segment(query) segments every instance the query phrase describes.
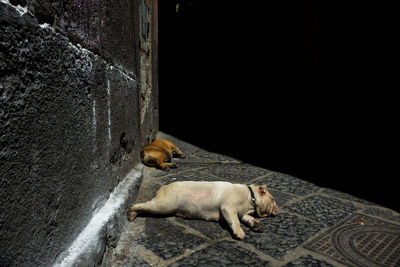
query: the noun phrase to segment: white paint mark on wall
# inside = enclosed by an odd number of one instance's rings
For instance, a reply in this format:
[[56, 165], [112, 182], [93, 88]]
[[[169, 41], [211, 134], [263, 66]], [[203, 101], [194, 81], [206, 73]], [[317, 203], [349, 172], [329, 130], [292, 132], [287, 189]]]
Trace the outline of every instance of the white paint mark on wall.
[[9, 0], [0, 0], [0, 2], [8, 5], [15, 9], [19, 14], [21, 17], [28, 12], [28, 10], [27, 6], [23, 7], [20, 5], [16, 6], [10, 3]]
[[94, 98], [92, 108], [92, 117], [93, 115], [92, 124], [93, 138], [94, 150], [95, 152], [97, 144], [96, 143], [97, 126], [96, 109], [96, 101]]
[[44, 24], [39, 24], [39, 27], [43, 29], [46, 28], [51, 28], [49, 24], [47, 23], [42, 23]]
[[110, 146], [111, 144], [111, 112], [111, 101], [110, 82], [111, 81], [107, 80], [107, 87], [108, 101], [107, 105], [108, 103], [108, 140]]
[[135, 169], [133, 169], [125, 178], [122, 182], [120, 182], [102, 208], [99, 209], [94, 215], [88, 224], [69, 248], [56, 262], [53, 266], [72, 266], [76, 265], [78, 260], [87, 253], [96, 249], [100, 241], [101, 234], [107, 227], [107, 225], [123, 206], [128, 199], [131, 188], [133, 188], [142, 174], [142, 172]]
[[27, 6], [23, 7], [19, 5], [16, 7], [16, 9], [19, 13], [21, 17], [28, 12], [28, 10]]
[[92, 111], [92, 117], [93, 115], [92, 124], [93, 142], [93, 151], [96, 151], [97, 149], [96, 134], [97, 136], [97, 126], [96, 109], [96, 100], [93, 100]]
[[97, 100], [93, 99], [92, 110], [92, 138], [93, 156], [94, 162], [93, 162], [91, 167], [94, 169], [96, 169], [98, 167], [96, 158], [97, 158], [95, 154], [96, 154], [97, 150], [97, 126], [96, 107], [96, 101]]

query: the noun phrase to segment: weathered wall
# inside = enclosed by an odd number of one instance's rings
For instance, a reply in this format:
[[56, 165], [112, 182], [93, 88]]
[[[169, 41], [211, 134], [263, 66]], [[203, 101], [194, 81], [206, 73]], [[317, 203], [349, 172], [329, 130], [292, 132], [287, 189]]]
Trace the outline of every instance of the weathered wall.
[[29, 0], [0, 0], [0, 7], [0, 173], [1, 183], [0, 200], [0, 266], [48, 265], [55, 261], [57, 255], [67, 248], [87, 223], [95, 210], [101, 206], [118, 183], [135, 164], [140, 161], [140, 148], [158, 132], [156, 56], [157, 52], [153, 32], [153, 1], [138, 0], [134, 1], [80, 0], [69, 1]]

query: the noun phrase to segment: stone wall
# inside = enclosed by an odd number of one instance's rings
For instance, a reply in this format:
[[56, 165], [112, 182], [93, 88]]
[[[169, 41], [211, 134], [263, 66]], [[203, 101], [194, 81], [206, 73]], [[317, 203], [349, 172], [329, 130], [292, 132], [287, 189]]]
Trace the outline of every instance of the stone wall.
[[140, 160], [140, 148], [156, 135], [158, 128], [157, 75], [157, 46], [154, 36], [154, 23], [156, 16], [153, 11], [156, 0], [115, 1], [105, 0], [55, 0], [0, 0], [0, 173], [1, 183], [0, 200], [0, 266], [50, 265], [67, 248], [89, 221], [95, 211], [104, 204], [115, 187]]

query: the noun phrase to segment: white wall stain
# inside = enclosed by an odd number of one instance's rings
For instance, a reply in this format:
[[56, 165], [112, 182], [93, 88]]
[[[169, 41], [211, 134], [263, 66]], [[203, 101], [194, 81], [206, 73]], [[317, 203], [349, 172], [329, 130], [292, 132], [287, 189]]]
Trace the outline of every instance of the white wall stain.
[[107, 93], [108, 97], [107, 102], [108, 108], [108, 140], [110, 146], [111, 144], [111, 139], [112, 141], [111, 132], [111, 95], [110, 82], [111, 81], [107, 80]]
[[129, 198], [130, 189], [135, 185], [143, 172], [133, 169], [125, 178], [122, 182], [120, 182], [106, 202], [93, 216], [88, 224], [69, 248], [66, 255], [64, 255], [52, 266], [75, 266], [80, 257], [88, 251], [97, 247], [100, 241], [101, 232], [106, 230], [105, 229], [112, 218], [117, 215], [118, 211]]
[[96, 154], [97, 150], [97, 126], [96, 107], [96, 101], [97, 100], [93, 99], [92, 110], [92, 136], [93, 156], [94, 162], [92, 162], [92, 169], [96, 169], [98, 167]]
[[47, 23], [42, 23], [44, 24], [39, 24], [39, 27], [43, 29], [46, 28], [51, 28], [49, 24]]
[[111, 95], [110, 82], [107, 78], [107, 112], [108, 120], [107, 129], [108, 133], [107, 148], [107, 159], [108, 165], [107, 163], [107, 168], [111, 167], [110, 166], [109, 164], [111, 160], [111, 156], [110, 153], [112, 144], [111, 125]]
[[10, 3], [9, 0], [0, 0], [0, 2], [8, 5], [12, 7], [18, 12], [21, 17], [28, 12], [28, 10], [27, 6], [23, 7], [20, 5], [16, 6]]

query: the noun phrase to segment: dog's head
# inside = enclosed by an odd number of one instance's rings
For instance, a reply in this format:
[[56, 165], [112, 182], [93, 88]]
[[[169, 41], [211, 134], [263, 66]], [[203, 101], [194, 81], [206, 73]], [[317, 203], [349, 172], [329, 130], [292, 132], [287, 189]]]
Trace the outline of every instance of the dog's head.
[[157, 158], [154, 157], [150, 155], [144, 155], [143, 160], [143, 162], [146, 166], [151, 167], [158, 167]]
[[272, 216], [270, 215], [276, 216], [278, 213], [278, 206], [273, 196], [268, 192], [267, 187], [266, 185], [262, 185], [258, 186], [255, 186], [257, 190], [258, 197], [258, 201], [257, 205], [256, 212], [259, 217], [263, 217]]

